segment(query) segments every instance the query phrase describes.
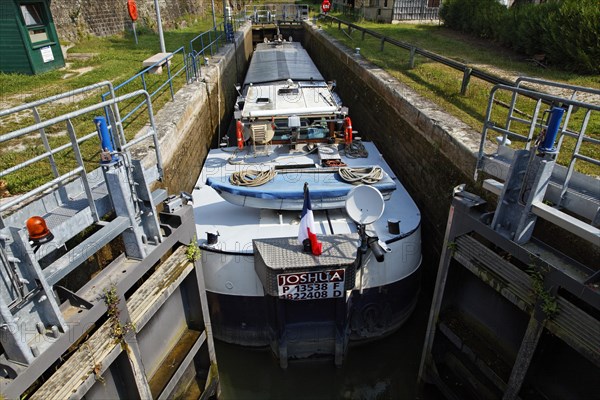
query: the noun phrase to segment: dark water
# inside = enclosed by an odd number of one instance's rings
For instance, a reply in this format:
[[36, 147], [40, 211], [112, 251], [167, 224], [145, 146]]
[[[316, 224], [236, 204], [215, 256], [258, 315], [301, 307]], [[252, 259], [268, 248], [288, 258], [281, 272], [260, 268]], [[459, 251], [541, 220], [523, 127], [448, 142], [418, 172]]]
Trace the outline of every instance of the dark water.
[[400, 330], [384, 339], [364, 345], [350, 347], [345, 364], [340, 368], [335, 367], [332, 360], [290, 362], [287, 370], [280, 369], [278, 361], [268, 349], [250, 349], [217, 342], [216, 347], [222, 393], [221, 398], [225, 400], [308, 399], [437, 399], [441, 398], [430, 390], [425, 393], [417, 393], [416, 382], [429, 311], [431, 294], [429, 290], [422, 292], [416, 311]]

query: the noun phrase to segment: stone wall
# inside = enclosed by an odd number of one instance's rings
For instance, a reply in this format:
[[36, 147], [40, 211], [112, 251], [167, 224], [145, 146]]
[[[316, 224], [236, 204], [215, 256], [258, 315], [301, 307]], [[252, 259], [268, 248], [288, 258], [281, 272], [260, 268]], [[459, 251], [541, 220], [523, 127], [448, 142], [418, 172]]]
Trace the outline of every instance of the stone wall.
[[[242, 82], [252, 51], [252, 36], [250, 25], [245, 25], [236, 34], [235, 46], [229, 43], [210, 59], [210, 65], [202, 68], [202, 78], [197, 82], [187, 85], [176, 93], [175, 100], [166, 104], [155, 116], [155, 125], [158, 133], [164, 172], [164, 177], [161, 186], [167, 189], [170, 194], [176, 194], [182, 191], [191, 192], [199, 176], [205, 158], [216, 136], [219, 137], [226, 133], [231, 119], [236, 98], [235, 82]], [[146, 167], [154, 163], [154, 153], [146, 147], [135, 150], [135, 158], [143, 158], [143, 162]]]
[[[76, 41], [81, 37], [87, 35], [105, 36], [120, 33], [126, 30], [131, 30], [131, 20], [128, 13], [126, 1], [102, 0], [56, 0], [51, 2], [51, 11], [61, 42], [70, 41]], [[172, 27], [183, 17], [187, 15], [200, 15], [211, 9], [208, 0], [159, 0], [160, 10], [164, 28]], [[137, 0], [138, 18], [137, 27], [145, 26], [151, 29], [156, 29], [156, 12], [154, 6], [154, 0]]]
[[475, 169], [475, 155], [479, 145], [480, 134], [436, 105], [420, 96], [384, 71], [353, 52], [310, 23], [305, 23], [306, 28], [304, 45], [325, 78], [337, 80], [337, 91], [345, 105], [349, 107], [354, 129], [359, 131], [359, 136], [374, 142], [420, 208], [423, 217], [423, 250], [434, 270], [441, 250], [453, 188], [460, 183], [474, 184], [472, 177]]

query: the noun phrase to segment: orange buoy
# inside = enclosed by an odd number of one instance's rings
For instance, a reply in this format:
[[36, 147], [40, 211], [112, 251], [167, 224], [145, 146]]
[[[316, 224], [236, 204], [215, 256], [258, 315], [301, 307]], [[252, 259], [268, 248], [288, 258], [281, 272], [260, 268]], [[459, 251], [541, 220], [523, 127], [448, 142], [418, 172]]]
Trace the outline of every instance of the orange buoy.
[[346, 117], [344, 118], [343, 129], [344, 133], [345, 141], [346, 144], [350, 144], [352, 142], [353, 138], [352, 131], [353, 133], [352, 123], [350, 117]]
[[128, 12], [131, 19], [134, 22], [138, 19], [138, 15], [137, 6], [135, 2], [135, 0], [128, 0], [127, 3]]
[[237, 148], [241, 150], [244, 148], [243, 131], [243, 126], [242, 122], [238, 120], [236, 124]]

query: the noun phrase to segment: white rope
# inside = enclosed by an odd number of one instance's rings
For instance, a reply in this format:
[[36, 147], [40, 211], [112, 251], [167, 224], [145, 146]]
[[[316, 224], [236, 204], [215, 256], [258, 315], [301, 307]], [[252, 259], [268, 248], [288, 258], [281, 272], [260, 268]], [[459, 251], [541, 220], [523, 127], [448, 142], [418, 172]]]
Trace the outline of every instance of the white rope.
[[382, 179], [384, 175], [382, 168], [378, 167], [368, 167], [358, 168], [344, 167], [340, 167], [338, 171], [339, 174], [344, 181], [354, 184], [359, 183], [371, 184], [376, 183]]
[[230, 177], [230, 183], [234, 185], [241, 186], [247, 186], [251, 187], [263, 185], [274, 179], [277, 173], [273, 168], [268, 170], [255, 170], [237, 171], [233, 173]]

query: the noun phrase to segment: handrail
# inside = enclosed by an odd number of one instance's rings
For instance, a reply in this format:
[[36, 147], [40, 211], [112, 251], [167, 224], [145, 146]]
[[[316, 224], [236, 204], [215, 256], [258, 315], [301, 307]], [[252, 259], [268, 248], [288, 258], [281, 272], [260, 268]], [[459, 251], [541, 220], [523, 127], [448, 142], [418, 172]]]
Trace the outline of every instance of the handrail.
[[254, 23], [258, 23], [291, 22], [306, 20], [309, 18], [309, 7], [305, 4], [296, 4], [275, 3], [269, 4], [246, 5], [244, 8], [244, 14], [246, 19], [251, 19]]
[[[498, 90], [506, 90], [514, 93], [519, 94], [538, 100], [544, 100], [547, 102], [556, 104], [561, 103], [567, 106], [584, 108], [593, 111], [600, 111], [600, 106], [571, 99], [567, 99], [553, 95], [513, 86], [498, 84], [493, 87], [490, 92], [482, 136], [478, 153], [478, 159], [480, 161], [484, 154], [486, 134], [487, 129], [495, 130], [503, 133], [511, 137], [519, 138], [525, 141], [530, 141], [529, 137], [508, 130], [504, 128], [500, 128], [494, 125], [490, 122], [495, 95]], [[536, 124], [535, 119], [531, 122], [534, 126], [540, 125]]]
[[[140, 89], [133, 92], [128, 93], [113, 99], [106, 100], [102, 102], [58, 116], [42, 122], [23, 128], [17, 130], [0, 136], [0, 143], [4, 142], [4, 141], [16, 138], [40, 129], [45, 128], [57, 123], [65, 121], [86, 113], [97, 110], [97, 109], [106, 107], [118, 102], [130, 99], [139, 95], [145, 95], [147, 103], [151, 103], [151, 96], [144, 90]], [[149, 113], [152, 110], [150, 105]]]
[[586, 87], [576, 85], [566, 84], [558, 82], [550, 81], [539, 78], [520, 76], [515, 82], [515, 86], [520, 86], [521, 83], [526, 82], [547, 86], [566, 89], [571, 90], [575, 92], [582, 92], [596, 95], [600, 96], [600, 89], [597, 89]]
[[10, 114], [34, 108], [47, 103], [69, 97], [99, 88], [107, 86], [110, 93], [114, 93], [114, 89], [112, 83], [109, 81], [103, 81], [98, 83], [90, 85], [70, 91], [55, 95], [32, 102], [24, 104], [8, 109], [0, 110], [0, 117], [6, 116]]
[[[151, 98], [161, 91], [168, 85], [171, 93], [171, 98], [174, 99], [173, 80], [183, 72], [187, 72], [185, 61], [186, 61], [186, 55], [184, 46], [181, 47], [147, 67], [142, 70], [118, 85], [114, 87], [114, 91], [104, 93], [101, 97], [103, 102], [107, 99], [109, 95], [114, 98], [116, 92], [129, 84], [138, 78], [140, 78], [142, 82], [143, 90], [149, 93]], [[167, 78], [157, 89], [150, 93], [146, 82], [146, 75], [155, 68], [163, 66], [161, 65], [166, 65], [167, 71]], [[177, 54], [181, 54], [183, 58], [182, 67], [172, 73], [170, 60]], [[143, 103], [138, 104], [121, 119], [121, 123], [125, 121], [133, 114], [142, 107]], [[187, 79], [189, 82], [189, 75]]]
[[[173, 80], [179, 76], [185, 71], [188, 83], [199, 75], [194, 61], [210, 47], [212, 57], [214, 45], [219, 50], [219, 40], [224, 42], [233, 40], [232, 33], [236, 31], [240, 21], [234, 18], [228, 23], [220, 22], [221, 31], [216, 27], [194, 38], [190, 43], [190, 51], [189, 58], [183, 46], [149, 66], [115, 87], [110, 81], [105, 81], [4, 110], [0, 110], [0, 117], [31, 109], [35, 119], [35, 124], [0, 136], [0, 143], [15, 139], [38, 130], [45, 147], [45, 152], [10, 168], [0, 171], [0, 177], [8, 175], [42, 160], [48, 157], [54, 178], [49, 185], [63, 184], [66, 175], [60, 175], [54, 157], [58, 153], [72, 146], [77, 146], [83, 142], [98, 135], [96, 131], [79, 138], [73, 137], [71, 142], [57, 147], [51, 148], [46, 136], [44, 129], [54, 124], [65, 121], [69, 122], [71, 118], [99, 109], [104, 108], [110, 129], [113, 133], [117, 151], [125, 151], [140, 142], [152, 136], [156, 155], [158, 173], [162, 177], [162, 161], [159, 149], [158, 139], [156, 135], [152, 105], [153, 96], [162, 91], [168, 84], [173, 100], [174, 96]], [[102, 102], [61, 116], [42, 121], [36, 107], [62, 99], [103, 87], [107, 88], [106, 92], [101, 95]], [[127, 143], [123, 130], [123, 121], [147, 104], [151, 128], [148, 133]], [[168, 78], [152, 92], [148, 94], [145, 76], [149, 71], [161, 65], [166, 65]], [[135, 97], [143, 93], [146, 97], [121, 119], [118, 103]], [[138, 78], [142, 80], [143, 90], [137, 90], [117, 97], [116, 92]], [[208, 32], [210, 39], [209, 43], [201, 49], [197, 54], [193, 54], [193, 41]], [[182, 54], [183, 60], [181, 68], [172, 72], [169, 60], [178, 54]], [[13, 200], [20, 202], [32, 196], [32, 191], [12, 200], [1, 207], [0, 211], [4, 211], [8, 204], [13, 205]], [[46, 183], [43, 190], [49, 187]], [[70, 178], [75, 173], [71, 171]], [[214, 31], [214, 40], [211, 36]]]
[[[157, 170], [162, 176], [162, 159], [160, 153], [158, 140], [155, 129], [155, 125], [150, 94], [144, 90], [136, 90], [136, 91], [67, 113], [50, 119], [0, 136], [0, 143], [11, 140], [65, 121], [69, 124], [71, 119], [90, 112], [114, 106], [118, 103], [142, 95], [146, 98], [142, 103], [146, 103], [151, 129], [147, 134], [135, 140], [135, 143], [152, 136], [156, 153]], [[14, 198], [0, 206], [0, 213], [38, 194], [55, 185], [60, 185], [69, 181], [78, 174], [85, 180], [85, 168], [81, 165], [77, 167], [30, 191]], [[77, 154], [79, 144], [97, 136], [97, 132], [92, 132], [80, 138], [70, 135], [71, 141], [54, 149], [49, 150], [42, 154], [0, 172], [0, 176], [7, 175], [68, 148], [72, 146]], [[133, 145], [134, 143], [123, 143], [123, 147], [117, 151], [124, 151]], [[52, 96], [52, 100], [61, 99], [64, 95]], [[30, 103], [19, 107], [29, 108]], [[45, 99], [35, 103], [44, 104]]]
[[[598, 181], [592, 177], [575, 173], [575, 165], [578, 160], [600, 167], [600, 159], [581, 154], [583, 144], [588, 143], [596, 146], [600, 145], [600, 140], [587, 136], [586, 131], [592, 112], [600, 112], [600, 105], [575, 99], [576, 92], [585, 92], [590, 94], [599, 95], [600, 90], [546, 81], [536, 78], [528, 78], [524, 77], [517, 80], [517, 85], [523, 82], [571, 90], [573, 94], [568, 98], [542, 92], [534, 91], [517, 86], [495, 85], [490, 92], [480, 142], [474, 179], [477, 180], [478, 172], [482, 170], [489, 174], [499, 178], [503, 178], [503, 168], [497, 168], [496, 162], [508, 163], [512, 153], [512, 149], [507, 148], [508, 138], [515, 139], [525, 143], [525, 150], [530, 149], [533, 144], [533, 139], [536, 129], [547, 129], [540, 106], [544, 102], [567, 109], [561, 125], [557, 146], [552, 150], [558, 152], [565, 136], [575, 138], [576, 142], [572, 151], [567, 167], [553, 175], [553, 183], [556, 187], [554, 196], [552, 200], [556, 207], [564, 207], [574, 213], [593, 220], [596, 225], [600, 222], [600, 212], [596, 211], [600, 202], [598, 190]], [[513, 95], [505, 125], [498, 125], [492, 121], [492, 116], [496, 94], [501, 90]], [[530, 120], [514, 117], [513, 113], [518, 95], [522, 95], [536, 100], [536, 105]], [[498, 132], [502, 135], [498, 140], [498, 149], [495, 154], [489, 155], [484, 154], [488, 131]], [[583, 121], [579, 129], [569, 128], [569, 118], [573, 109], [579, 109], [583, 114]], [[528, 126], [528, 134], [518, 133], [511, 129], [511, 121], [519, 122]], [[488, 162], [496, 166], [488, 169]]]
[[[173, 80], [185, 71], [187, 83], [199, 78], [200, 71], [200, 67], [197, 61], [200, 56], [204, 57], [208, 48], [212, 57], [214, 53], [213, 49], [219, 50], [219, 43], [226, 43], [226, 25], [224, 21], [211, 29], [201, 33], [189, 41], [189, 53], [186, 53], [185, 46], [182, 46], [126, 80], [115, 87], [113, 91], [102, 94], [103, 101], [110, 97], [114, 97], [116, 91], [121, 89], [139, 78], [145, 91], [148, 91], [146, 79], [147, 74], [154, 69], [161, 66], [166, 65], [168, 78], [158, 86], [156, 90], [149, 92], [152, 98], [163, 90], [168, 84], [172, 101], [175, 94], [173, 84]], [[170, 60], [177, 54], [182, 54], [183, 59], [181, 67], [175, 71], [171, 70]], [[124, 122], [142, 107], [142, 103], [135, 105], [120, 121]], [[199, 39], [201, 43], [201, 48], [196, 51], [194, 47]], [[233, 19], [231, 26], [235, 32], [237, 24]], [[204, 45], [204, 39], [208, 34], [208, 44]]]
[[[538, 121], [538, 116], [541, 104], [562, 104], [567, 110], [557, 148], [559, 150], [565, 136], [576, 138], [577, 142], [567, 169], [567, 175], [563, 185], [562, 194], [564, 195], [568, 188], [576, 160], [580, 160], [596, 165], [600, 165], [600, 161], [591, 157], [580, 154], [580, 146], [584, 143], [600, 144], [599, 140], [585, 135], [585, 131], [589, 117], [589, 112], [600, 110], [599, 106], [575, 100], [577, 92], [582, 92], [600, 96], [600, 90], [591, 88], [548, 81], [538, 78], [520, 77], [514, 82], [501, 78], [479, 69], [473, 68], [468, 65], [396, 39], [388, 37], [380, 33], [329, 15], [321, 14], [320, 17], [337, 22], [340, 30], [342, 24], [346, 25], [350, 31], [353, 29], [362, 32], [362, 39], [368, 34], [381, 40], [381, 51], [386, 42], [396, 46], [410, 51], [410, 67], [414, 67], [414, 55], [418, 54], [455, 69], [464, 72], [461, 88], [461, 94], [465, 94], [471, 75], [495, 85], [492, 89], [490, 95], [490, 101], [486, 115], [478, 154], [477, 169], [474, 177], [481, 166], [488, 128], [502, 134], [501, 145], [506, 142], [507, 137], [524, 141], [529, 149], [535, 129], [543, 126], [543, 123]], [[501, 89], [512, 91], [513, 99], [510, 105], [505, 128], [497, 126], [491, 122], [491, 109], [493, 104], [495, 92]], [[513, 115], [517, 94], [538, 101], [532, 121], [524, 120]], [[569, 118], [574, 107], [580, 107], [588, 110], [582, 129], [578, 132], [574, 132], [568, 129]], [[570, 99], [521, 87], [525, 83], [540, 85], [573, 91]], [[511, 121], [515, 121], [530, 124], [529, 132], [527, 136], [511, 131], [510, 126]]]
[[[193, 75], [195, 79], [199, 79], [201, 72], [201, 68], [202, 62], [198, 62], [201, 56], [203, 60], [206, 56], [206, 51], [209, 50], [211, 58], [213, 55], [213, 45], [216, 45], [216, 51], [219, 51], [219, 41], [226, 42], [226, 37], [225, 33], [226, 29], [226, 25], [224, 21], [217, 25], [219, 26], [201, 33], [189, 41], [189, 52], [192, 65], [190, 67], [193, 71]], [[195, 49], [195, 45], [200, 39], [200, 50]], [[203, 43], [207, 35], [208, 37], [208, 44]], [[235, 21], [233, 21], [232, 27], [235, 32]], [[215, 37], [211, 37], [213, 32]], [[218, 27], [223, 28], [219, 31]]]
[[[37, 107], [65, 98], [71, 97], [103, 87], [107, 87], [109, 92], [114, 98], [114, 89], [111, 81], [104, 81], [90, 85], [70, 91], [52, 96], [0, 111], [0, 118], [12, 114], [27, 110], [31, 110], [36, 123], [40, 123], [42, 121], [39, 113]], [[55, 178], [59, 176], [59, 171], [54, 155], [61, 150], [56, 149], [52, 150], [45, 131], [43, 128], [39, 128], [39, 134], [46, 151], [43, 156], [36, 157], [36, 161], [29, 160], [29, 164], [23, 165], [24, 166], [28, 165], [47, 157], [50, 165], [50, 168]], [[112, 107], [112, 114], [118, 122], [120, 119], [119, 106], [115, 103]], [[118, 134], [123, 137], [122, 127], [120, 124]], [[0, 176], [10, 173], [6, 169]]]
[[[217, 27], [201, 33], [189, 41], [189, 52], [192, 53], [194, 52], [199, 53], [202, 53], [203, 57], [208, 48], [212, 57], [213, 53], [213, 44], [215, 44], [217, 48], [217, 52], [219, 48], [219, 44], [218, 42], [223, 36], [224, 29], [221, 30], [221, 34], [219, 34], [219, 27], [224, 28], [224, 22], [220, 22]], [[194, 45], [200, 38], [200, 50], [195, 50]], [[204, 45], [204, 39], [207, 34], [209, 42], [207, 45]], [[210, 35], [214, 32], [215, 36], [214, 40]]]
[[[521, 87], [521, 83], [530, 83], [538, 86], [542, 86], [542, 89], [552, 88], [561, 89], [571, 92], [570, 99], [575, 100], [578, 93], [580, 92], [598, 96], [600, 99], [600, 89], [596, 89], [592, 88], [550, 81], [539, 78], [527, 77], [518, 77], [515, 83], [515, 87]], [[573, 106], [569, 104], [564, 120], [563, 127], [560, 133], [560, 137], [557, 146], [557, 151], [559, 151], [565, 137], [577, 138], [581, 135], [568, 130], [568, 125], [573, 110]], [[510, 130], [511, 122], [513, 121], [525, 123], [529, 122], [513, 115], [515, 108], [518, 93], [514, 91], [512, 98], [507, 117], [506, 126], [506, 130]], [[598, 140], [590, 137], [582, 137], [582, 141], [596, 144], [600, 143]]]
[[351, 22], [346, 21], [330, 15], [320, 14], [320, 17], [329, 19], [338, 23], [339, 30], [342, 24], [346, 25], [349, 29], [353, 29], [363, 33], [362, 38], [367, 34], [381, 40], [381, 45], [380, 50], [382, 50], [386, 42], [396, 46], [410, 51], [410, 58], [409, 63], [412, 69], [414, 65], [414, 55], [418, 54], [432, 60], [443, 64], [457, 70], [462, 71], [464, 75], [461, 87], [461, 94], [465, 94], [471, 75], [495, 85], [498, 84], [513, 86], [514, 83], [503, 78], [494, 75], [480, 69], [474, 68], [468, 65], [424, 49], [418, 47], [412, 44], [388, 37], [380, 33], [360, 26]]
[[[28, 160], [7, 169], [0, 171], [0, 178], [16, 171], [34, 163], [40, 161], [45, 158], [58, 153], [72, 146], [72, 143], [66, 143], [62, 145]], [[85, 141], [93, 137], [98, 136], [96, 131], [77, 139], [77, 144], [80, 144]]]

